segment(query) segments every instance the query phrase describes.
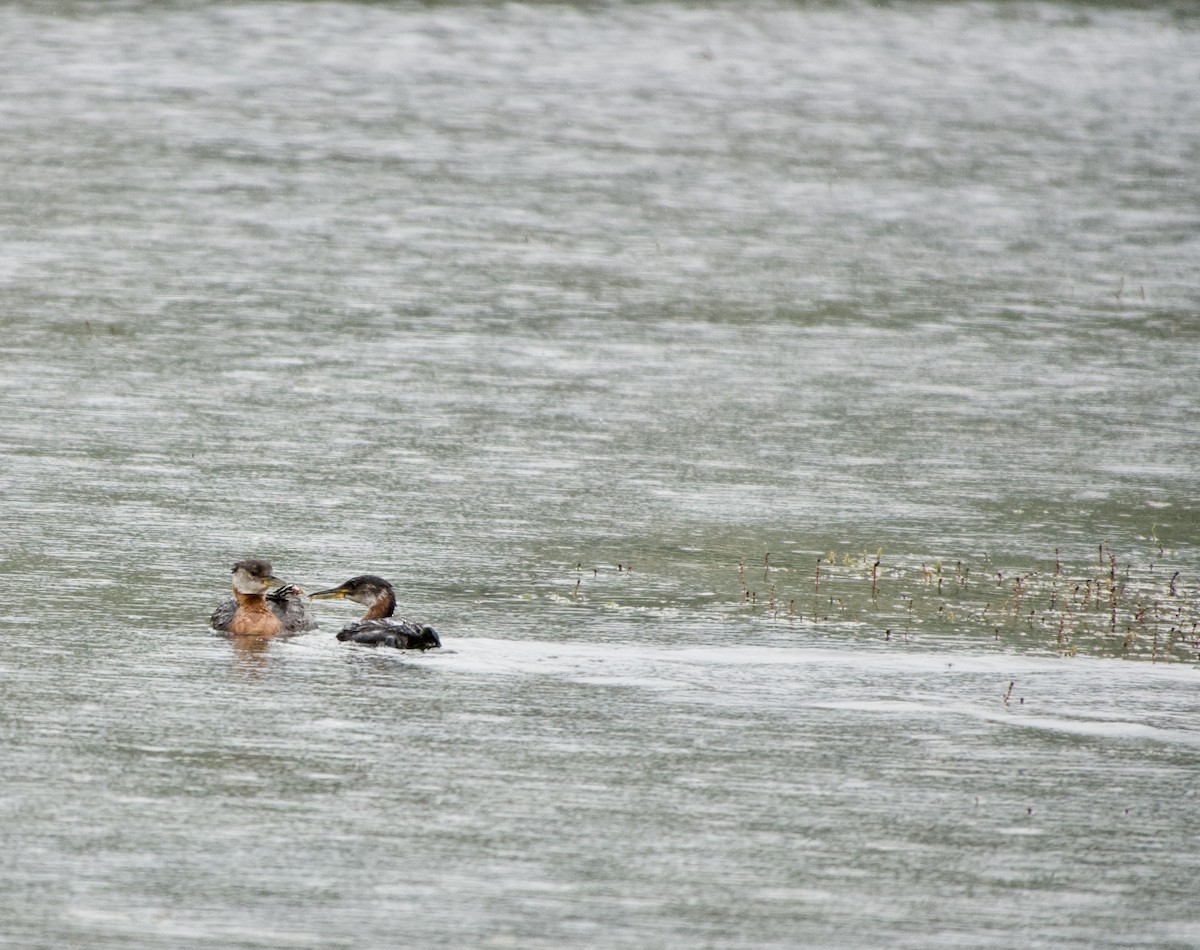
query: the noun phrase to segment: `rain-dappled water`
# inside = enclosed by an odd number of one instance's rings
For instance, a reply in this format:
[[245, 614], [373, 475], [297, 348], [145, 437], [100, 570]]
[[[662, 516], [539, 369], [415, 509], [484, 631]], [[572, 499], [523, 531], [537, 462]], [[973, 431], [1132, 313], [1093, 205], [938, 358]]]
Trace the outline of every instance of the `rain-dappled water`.
[[[1200, 398], [1192, 379], [1200, 346], [1200, 18], [1187, 3], [1151, 10], [1052, 4], [749, 4], [732, 5], [10, 4], [0, 9], [0, 687], [0, 945], [18, 947], [1180, 947], [1200, 944], [1192, 891], [1197, 869]], [[415, 656], [336, 643], [351, 605], [315, 604], [322, 629], [287, 641], [225, 641], [206, 628], [234, 561], [249, 555], [311, 590], [369, 570], [395, 580], [405, 612], [439, 627], [445, 649]]]

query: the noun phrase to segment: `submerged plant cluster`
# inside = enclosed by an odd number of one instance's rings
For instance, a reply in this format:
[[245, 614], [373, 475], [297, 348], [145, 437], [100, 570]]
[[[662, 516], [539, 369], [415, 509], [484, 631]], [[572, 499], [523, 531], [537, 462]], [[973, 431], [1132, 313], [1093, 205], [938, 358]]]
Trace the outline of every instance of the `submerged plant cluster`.
[[1164, 661], [1200, 660], [1200, 597], [1163, 549], [1143, 561], [1120, 557], [1104, 543], [1097, 545], [1090, 559], [1065, 563], [1057, 548], [1052, 560], [1024, 565], [1001, 565], [985, 555], [975, 563], [914, 558], [888, 559], [882, 552], [851, 554], [833, 552], [814, 558], [808, 571], [799, 571], [794, 561], [786, 566], [772, 565], [770, 553], [752, 567], [740, 562], [737, 569], [740, 608], [754, 615], [787, 622], [852, 623], [888, 640], [906, 640], [931, 634], [1020, 644], [1023, 648], [1044, 649], [1063, 655], [1082, 653]]

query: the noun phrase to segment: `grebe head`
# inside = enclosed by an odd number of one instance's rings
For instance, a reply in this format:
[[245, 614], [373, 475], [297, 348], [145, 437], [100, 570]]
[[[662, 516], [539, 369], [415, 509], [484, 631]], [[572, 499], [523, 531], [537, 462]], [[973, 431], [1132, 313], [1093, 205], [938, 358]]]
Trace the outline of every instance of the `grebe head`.
[[233, 587], [236, 592], [247, 595], [262, 595], [269, 589], [286, 583], [273, 575], [272, 565], [269, 561], [257, 559], [248, 559], [237, 563], [232, 567], [233, 581]]
[[394, 592], [391, 584], [382, 578], [374, 575], [360, 575], [350, 579], [337, 587], [312, 593], [310, 599], [347, 599], [369, 607], [373, 606], [381, 599], [394, 600]]

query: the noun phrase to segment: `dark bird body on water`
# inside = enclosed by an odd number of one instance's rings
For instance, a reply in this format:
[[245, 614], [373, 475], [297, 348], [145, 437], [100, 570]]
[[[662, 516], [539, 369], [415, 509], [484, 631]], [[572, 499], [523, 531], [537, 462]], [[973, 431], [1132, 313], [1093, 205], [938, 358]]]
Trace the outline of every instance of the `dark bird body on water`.
[[222, 602], [212, 613], [211, 624], [214, 629], [236, 636], [241, 635], [267, 637], [301, 632], [316, 629], [317, 624], [300, 588], [286, 583], [273, 575], [272, 565], [267, 560], [247, 559], [233, 565], [233, 598]]
[[346, 599], [362, 604], [368, 608], [366, 613], [359, 621], [349, 624], [336, 635], [339, 641], [391, 647], [404, 650], [425, 650], [438, 648], [442, 645], [438, 634], [432, 627], [392, 616], [396, 606], [394, 590], [389, 582], [375, 575], [359, 575], [334, 588], [316, 592], [310, 595], [312, 599]]

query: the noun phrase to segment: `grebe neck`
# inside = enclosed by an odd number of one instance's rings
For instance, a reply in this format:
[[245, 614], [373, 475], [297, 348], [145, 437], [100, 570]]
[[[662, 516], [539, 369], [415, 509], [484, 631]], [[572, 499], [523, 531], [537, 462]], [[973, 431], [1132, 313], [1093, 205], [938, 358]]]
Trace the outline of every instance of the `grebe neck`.
[[393, 590], [389, 587], [383, 589], [379, 596], [364, 616], [362, 620], [373, 620], [391, 617], [395, 609], [396, 603]]
[[228, 628], [229, 633], [264, 636], [271, 636], [283, 631], [283, 624], [270, 608], [263, 594], [247, 594], [234, 590], [238, 606]]

